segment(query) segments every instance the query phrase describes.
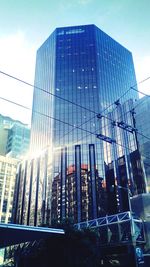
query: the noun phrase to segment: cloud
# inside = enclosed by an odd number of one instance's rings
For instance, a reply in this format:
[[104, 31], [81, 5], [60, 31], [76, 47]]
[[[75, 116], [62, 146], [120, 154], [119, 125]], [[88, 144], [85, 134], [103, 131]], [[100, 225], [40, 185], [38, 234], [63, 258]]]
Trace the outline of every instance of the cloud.
[[14, 34], [6, 36], [0, 38], [0, 59], [1, 57], [0, 64], [0, 68], [4, 70], [9, 72], [13, 72], [13, 74], [15, 74], [23, 76], [27, 76], [33, 79], [32, 75], [33, 73], [33, 63], [31, 66], [31, 62], [35, 63], [34, 62], [34, 59], [35, 55], [33, 47], [32, 47], [23, 33], [24, 32], [19, 31]]
[[149, 77], [150, 77], [149, 71], [150, 67], [150, 55], [148, 55], [146, 56], [141, 57], [135, 56], [134, 58], [135, 72], [136, 70], [137, 82], [139, 83], [138, 88], [141, 91], [149, 95], [150, 89], [150, 79], [147, 80], [141, 83], [138, 82], [140, 82], [148, 78]]
[[[33, 84], [34, 75], [35, 61], [35, 48], [29, 42], [27, 38], [23, 32], [19, 31], [10, 35], [4, 36], [0, 38], [0, 70], [20, 78]], [[3, 97], [15, 102], [17, 102], [23, 105], [30, 106], [31, 108], [32, 102], [32, 93], [33, 89], [18, 82], [4, 75], [0, 74], [0, 97]], [[30, 118], [26, 115], [26, 111], [12, 104], [8, 104], [7, 102], [0, 100], [0, 113], [14, 117], [16, 119], [22, 120], [28, 122]]]

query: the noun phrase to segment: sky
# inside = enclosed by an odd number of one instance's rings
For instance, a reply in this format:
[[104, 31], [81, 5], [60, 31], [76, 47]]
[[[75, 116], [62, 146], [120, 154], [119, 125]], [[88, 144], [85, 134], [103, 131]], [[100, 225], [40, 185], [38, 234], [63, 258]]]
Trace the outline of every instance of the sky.
[[[150, 4], [150, 0], [61, 0], [4, 0], [0, 0], [0, 71], [13, 75], [32, 84], [34, 83], [35, 62], [36, 58], [36, 51], [56, 27], [76, 25], [94, 24], [132, 52], [134, 61], [136, 74], [138, 82], [150, 76], [150, 20], [149, 16]], [[6, 115], [30, 125], [31, 112], [8, 102], [3, 100], [6, 99], [31, 108], [32, 102], [33, 88], [15, 81], [0, 73], [0, 114]], [[139, 89], [147, 94], [150, 94], [150, 80], [139, 85]]]

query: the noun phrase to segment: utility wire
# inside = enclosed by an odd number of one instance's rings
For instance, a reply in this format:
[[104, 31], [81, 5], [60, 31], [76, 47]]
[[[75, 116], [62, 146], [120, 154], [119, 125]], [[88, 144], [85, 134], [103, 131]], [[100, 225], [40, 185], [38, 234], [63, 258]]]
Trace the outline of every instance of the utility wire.
[[[96, 117], [98, 113], [94, 111], [80, 105], [64, 98], [56, 95], [52, 93], [48, 92], [42, 88], [35, 86], [30, 83], [23, 80], [14, 76], [2, 71], [0, 71], [0, 73], [8, 77], [16, 80], [31, 87], [35, 88], [44, 92], [55, 97], [65, 101], [72, 104], [73, 105], [75, 105], [79, 107], [95, 114], [95, 116], [90, 119], [79, 126], [80, 127]], [[104, 109], [101, 113], [103, 113], [107, 110], [112, 106], [114, 105], [114, 102], [113, 102], [110, 104], [105, 108]], [[130, 87], [126, 92], [122, 93], [124, 94], [119, 97], [119, 99], [120, 99], [126, 95], [131, 89]], [[66, 135], [72, 132], [77, 128], [75, 127], [67, 133], [64, 135]], [[22, 105], [19, 106], [22, 107]], [[63, 138], [63, 137], [64, 136], [60, 137]], [[3, 100], [5, 100], [4, 98]]]
[[150, 76], [148, 76], [148, 77], [144, 79], [139, 82], [138, 82], [134, 85], [132, 86], [134, 87], [150, 79]]
[[[70, 126], [72, 127], [76, 127], [78, 129], [82, 130], [91, 134], [93, 134], [93, 133], [87, 130], [83, 129], [78, 126], [75, 126], [67, 122], [65, 122], [61, 120], [45, 114], [41, 112], [33, 110], [33, 112], [43, 116], [46, 117], [50, 118], [51, 119], [55, 120]], [[28, 107], [15, 102], [2, 97], [0, 97], [0, 99], [1, 99], [8, 102], [12, 104], [14, 104], [23, 108], [27, 110], [31, 110], [32, 109]]]
[[[74, 131], [76, 129], [76, 125], [74, 128], [69, 131], [65, 134], [60, 137], [59, 140], [60, 140], [66, 136], [67, 135]], [[81, 127], [93, 119], [97, 117], [98, 116], [95, 116], [91, 118], [79, 125], [79, 127]], [[95, 131], [102, 131], [102, 129], [105, 129], [108, 125], [109, 127], [109, 123], [106, 123], [108, 124], [102, 127]], [[86, 138], [88, 135], [89, 137], [89, 134], [83, 137]], [[81, 140], [83, 140], [81, 139], [79, 140], [77, 140], [77, 142]]]
[[18, 106], [27, 110], [32, 110], [32, 109], [28, 107], [18, 103], [2, 97], [0, 97], [0, 99], [10, 103]]
[[[67, 122], [65, 122], [61, 120], [45, 114], [34, 110], [32, 111], [42, 116], [58, 121], [64, 124], [68, 125], [72, 127], [73, 127], [75, 126]], [[28, 110], [30, 110], [32, 109], [23, 105], [21, 105], [13, 101], [0, 97], [0, 99], [2, 99], [8, 102], [16, 105]], [[82, 128], [78, 126], [76, 126], [76, 128], [85, 132], [89, 134], [90, 135], [94, 135], [96, 138], [97, 136], [96, 132], [92, 132], [88, 130]], [[116, 142], [116, 144], [129, 150], [133, 152], [134, 152], [134, 151], [127, 147], [123, 145]], [[146, 155], [143, 154], [143, 157], [144, 155], [146, 159], [147, 158]]]
[[[66, 99], [62, 97], [47, 91], [48, 90], [46, 90], [42, 88], [25, 81], [12, 75], [0, 70], [0, 74], [4, 75], [19, 82], [20, 82], [33, 88], [35, 88], [48, 94], [62, 100], [72, 104], [73, 105], [77, 106], [88, 111], [97, 115], [97, 112], [87, 108], [70, 100]], [[131, 89], [136, 90], [134, 87], [137, 85], [142, 83], [149, 79], [150, 77], [146, 78], [146, 79], [139, 82], [132, 86], [119, 97], [118, 100], [120, 99], [128, 93]], [[103, 112], [109, 108], [114, 104], [114, 102], [112, 103], [105, 108], [102, 112]]]
[[[2, 71], [0, 71], [0, 73], [8, 77], [18, 81], [29, 86], [33, 88], [35, 88], [44, 92], [50, 95], [67, 102], [73, 104], [71, 105], [75, 105], [81, 108], [93, 113], [97, 116], [97, 112], [96, 112], [92, 110], [82, 106], [76, 103], [74, 103], [74, 102], [52, 93], [48, 92], [44, 89], [40, 87], [32, 85], [32, 84], [21, 79], [7, 73]], [[150, 77], [147, 78], [132, 86], [117, 99], [118, 100], [119, 100], [123, 97], [132, 89], [137, 91], [137, 92], [139, 91], [134, 88], [134, 87], [148, 80]], [[112, 103], [105, 108], [101, 113], [101, 114], [103, 113], [112, 106], [114, 105], [114, 102]], [[82, 123], [85, 124], [86, 124], [86, 122]], [[91, 118], [91, 121], [93, 118], [95, 117]], [[103, 117], [105, 117], [104, 114]], [[86, 121], [89, 122], [89, 121], [90, 120]], [[68, 134], [70, 132], [69, 130]], [[71, 131], [73, 131], [72, 129]], [[21, 108], [21, 105], [20, 106]], [[109, 118], [108, 119], [109, 121]]]
[[136, 91], [145, 96], [150, 97], [150, 95], [147, 94], [132, 87], [130, 88], [135, 91]]
[[[144, 79], [139, 82], [138, 82], [134, 85], [129, 88], [131, 89], [139, 93], [140, 93], [145, 96], [150, 97], [150, 95], [148, 95], [143, 92], [138, 90], [139, 89], [133, 88], [136, 86], [143, 83], [148, 80], [150, 79], [150, 76]], [[139, 105], [141, 104], [141, 102], [139, 103], [135, 106], [133, 107], [135, 108]], [[124, 114], [126, 114], [130, 112], [130, 109], [129, 111]], [[119, 98], [116, 100], [120, 100], [120, 96]], [[126, 92], [127, 93], [129, 90], [126, 91]], [[114, 101], [113, 105], [115, 103]], [[109, 120], [111, 119], [109, 118], [108, 118]], [[124, 96], [123, 94], [122, 97]], [[106, 116], [105, 118], [107, 118]]]
[[[60, 122], [70, 126], [74, 128], [72, 129], [80, 129], [80, 130], [88, 132], [90, 135], [91, 133], [91, 132], [80, 127], [84, 124], [82, 124], [79, 126], [75, 126], [71, 124], [58, 119], [47, 115], [43, 113], [33, 110], [33, 112], [34, 112], [41, 115], [45, 116]], [[28, 110], [30, 110], [32, 109], [28, 107], [15, 102], [2, 97], [0, 97], [0, 99], [1, 99], [8, 102], [12, 104], [14, 104]], [[138, 134], [142, 136], [150, 141], [150, 138], [141, 133], [137, 131], [137, 135]], [[105, 118], [110, 120], [110, 121], [114, 122], [115, 121], [110, 118], [107, 118], [105, 115]], [[64, 135], [70, 134], [68, 133], [73, 131], [72, 130], [70, 131]], [[86, 123], [90, 120], [92, 119], [90, 119], [86, 122], [84, 123]], [[62, 138], [65, 136], [60, 137]], [[104, 128], [107, 126], [103, 127]], [[92, 134], [94, 134], [93, 132]]]
[[150, 141], [150, 138], [146, 136], [142, 133], [137, 131], [137, 135], [138, 134]]
[[[133, 87], [136, 86], [138, 84], [140, 84], [148, 80], [149, 78], [150, 80], [150, 77], [149, 77], [145, 79], [131, 87], [122, 95], [116, 100], [119, 100], [125, 95], [132, 89], [138, 92], [139, 92], [138, 90]], [[106, 119], [111, 121], [113, 122], [115, 121], [110, 118], [105, 116], [107, 116], [107, 114], [105, 115], [103, 115], [103, 111], [104, 112], [109, 108], [114, 105], [115, 102], [112, 103], [105, 108], [100, 114], [102, 115], [102, 117], [106, 118]], [[93, 117], [87, 121], [83, 123], [78, 127], [80, 127], [85, 124], [91, 120], [95, 118], [95, 116]], [[63, 136], [62, 135], [61, 139], [68, 134], [75, 130], [76, 127], [73, 127], [75, 128], [71, 130]], [[126, 114], [132, 111], [130, 111], [130, 110], [124, 113], [125, 114]], [[140, 135], [144, 135], [142, 133], [136, 132]], [[144, 136], [146, 138], [150, 140], [148, 137]], [[113, 110], [110, 112], [114, 112], [114, 110]], [[144, 95], [146, 95], [145, 93]]]
[[[51, 119], [58, 121], [74, 128], [76, 128], [83, 131], [87, 132], [89, 134], [96, 135], [95, 132], [92, 132], [82, 128], [79, 126], [75, 126], [67, 122], [65, 122], [61, 120], [45, 114], [44, 113], [33, 110], [33, 112], [43, 116], [46, 117], [50, 118]], [[0, 97], [0, 99], [1, 99], [8, 102], [12, 104], [14, 104], [23, 108], [27, 110], [31, 110], [32, 109], [28, 107], [15, 102], [2, 97]]]
[[[91, 132], [80, 127], [84, 124], [82, 124], [79, 126], [75, 126], [66, 122], [64, 122], [61, 120], [54, 118], [50, 116], [49, 117], [49, 118], [54, 119], [62, 123], [64, 123], [72, 127], [73, 127], [73, 131], [74, 129], [79, 129], [87, 132], [91, 134]], [[12, 104], [14, 104], [28, 110], [30, 110], [32, 109], [28, 107], [15, 102], [2, 97], [0, 97], [0, 99], [1, 99], [8, 102]], [[150, 138], [141, 133], [137, 131], [137, 135], [138, 134], [142, 136], [150, 141]], [[33, 110], [33, 112], [37, 113], [44, 116], [49, 116], [47, 115], [46, 115], [43, 113]], [[114, 122], [114, 120], [105, 116], [102, 116], [107, 119], [108, 119], [113, 122]], [[65, 135], [69, 134], [69, 132], [72, 132], [72, 130], [67, 133]], [[86, 124], [89, 120], [86, 122], [85, 122]]]
[[[83, 125], [92, 119], [96, 117], [95, 115], [94, 117], [89, 119], [89, 120], [84, 123], [78, 126], [75, 126], [66, 122], [60, 120], [56, 118], [54, 118], [43, 113], [33, 110], [33, 112], [34, 112], [43, 116], [45, 116], [58, 121], [62, 123], [67, 124], [69, 126], [73, 127], [73, 129], [68, 132], [64, 135], [59, 138], [62, 139], [62, 138], [70, 133], [76, 129], [79, 129], [85, 131], [89, 133], [89, 135], [92, 133], [86, 130], [81, 128], [82, 125]], [[1, 100], [5, 101], [18, 106], [27, 110], [32, 110], [32, 109], [28, 107], [23, 105], [10, 100], [2, 97], [0, 97]]]
[[[62, 97], [46, 91], [46, 90], [37, 86], [32, 85], [32, 84], [25, 81], [7, 73], [2, 71], [0, 71], [0, 73], [10, 78], [14, 79], [31, 87], [35, 88], [44, 92], [50, 95], [67, 102], [93, 113], [97, 116], [98, 114], [94, 111], [80, 105]], [[60, 120], [44, 114], [45, 113], [43, 113], [36, 111], [33, 110], [33, 112], [35, 112], [39, 114], [44, 116], [48, 116], [49, 118], [54, 119], [62, 123], [64, 123], [74, 128], [76, 128], [87, 132], [91, 134], [95, 134], [87, 130], [81, 128], [82, 125], [88, 122], [94, 118], [95, 118], [95, 116], [86, 122], [85, 122], [79, 126], [75, 126], [66, 122], [64, 122]], [[133, 86], [132, 86], [117, 99], [118, 100], [120, 100], [124, 95], [128, 93], [129, 89], [130, 91], [131, 89], [141, 93], [142, 94], [149, 97], [150, 96], [134, 88], [136, 86], [150, 79], [150, 76], [145, 79], [137, 83]], [[8, 102], [16, 105], [26, 109], [28, 110], [32, 110], [30, 108], [22, 105], [13, 101], [6, 99], [2, 97], [0, 97], [0, 99], [1, 99]], [[114, 102], [113, 102], [102, 111], [101, 114], [104, 112], [113, 105], [114, 105]], [[150, 140], [150, 138], [149, 138], [142, 134], [138, 132], [136, 132], [140, 135], [141, 135], [149, 140]], [[111, 121], [113, 121], [112, 119], [105, 116], [105, 115], [101, 115], [105, 118]], [[69, 132], [65, 134], [65, 135], [69, 133]], [[71, 129], [70, 133], [72, 131]]]
[[[21, 79], [7, 73], [2, 71], [0, 71], [0, 73], [8, 77], [18, 81], [29, 86], [33, 88], [35, 88], [44, 92], [50, 95], [67, 102], [86, 110], [95, 114], [95, 116], [90, 119], [79, 126], [80, 127], [96, 117], [98, 113], [94, 111], [80, 105], [64, 98], [56, 95], [52, 93], [48, 92], [44, 89], [37, 86], [32, 85], [32, 84]], [[125, 92], [118, 98], [120, 99], [125, 95], [132, 89], [130, 88]], [[102, 113], [104, 112], [112, 106], [115, 104], [113, 103], [112, 103], [106, 107], [102, 112]], [[69, 134], [70, 133], [76, 129], [78, 127], [75, 127], [67, 133], [65, 135]], [[16, 103], [12, 101], [8, 101], [11, 103], [16, 105]], [[18, 106], [23, 107], [24, 107], [23, 105], [19, 104], [18, 105]], [[6, 99], [2, 98], [1, 99], [6, 101]], [[27, 106], [26, 109], [28, 109]], [[63, 137], [64, 136], [60, 137], [63, 138]]]
[[72, 104], [73, 105], [74, 105], [81, 108], [86, 110], [97, 115], [97, 112], [82, 106], [81, 105], [74, 102], [70, 100], [66, 99], [62, 97], [47, 91], [44, 89], [40, 87], [34, 85], [30, 83], [16, 77], [5, 72], [1, 71], [0, 70], [0, 74], [2, 74], [8, 77], [18, 81], [29, 86], [33, 88], [35, 88], [46, 93], [47, 94], [48, 94], [62, 100]]
[[138, 100], [138, 102], [135, 106], [134, 104], [134, 109], [135, 109], [145, 101], [147, 99], [144, 97], [143, 96], [139, 102]]
[[[21, 79], [7, 73], [2, 71], [0, 71], [0, 73], [8, 77], [18, 81], [31, 87], [35, 88], [44, 92], [55, 97], [72, 104], [73, 105], [75, 105], [79, 107], [95, 114], [95, 116], [90, 119], [79, 126], [80, 127], [96, 117], [98, 113], [94, 111], [80, 105], [64, 98], [56, 95], [52, 93], [48, 92], [44, 89], [33, 85], [32, 84]], [[103, 113], [107, 110], [112, 106], [114, 105], [114, 102], [110, 104], [106, 107], [104, 109], [101, 113]], [[126, 92], [122, 93], [124, 94], [119, 97], [119, 99], [120, 99], [128, 93], [131, 89], [130, 87]], [[70, 133], [76, 129], [76, 127], [75, 127], [67, 133], [64, 135], [66, 135]], [[10, 103], [15, 104], [16, 104], [16, 103], [12, 101], [13, 102], [9, 101]], [[19, 104], [18, 105], [18, 106], [23, 107], [23, 105]], [[1, 99], [6, 101], [6, 99], [2, 98]], [[27, 107], [26, 108], [27, 110]]]
[[[108, 117], [102, 115], [102, 117], [103, 117], [108, 120], [112, 122], [112, 123], [116, 123], [116, 126], [119, 127], [118, 125], [119, 121], [117, 121]], [[136, 132], [137, 134], [142, 136], [148, 140], [150, 141], [150, 138], [137, 130]], [[128, 111], [124, 113], [124, 115], [130, 112], [132, 111]]]
[[[103, 114], [104, 112], [112, 106], [113, 106], [115, 102], [119, 100], [123, 97], [132, 89], [137, 91], [138, 93], [138, 90], [137, 90], [133, 87], [144, 82], [148, 80], [150, 77], [147, 78], [143, 80], [138, 83], [137, 83], [133, 86], [132, 86], [124, 93], [115, 101], [109, 105], [102, 111], [101, 111], [100, 115], [101, 113], [102, 117], [106, 118], [106, 119], [111, 121], [113, 120], [108, 117], [106, 117], [107, 115], [108, 114], [104, 115]], [[78, 126], [80, 127], [85, 124], [89, 122], [91, 120], [95, 118], [98, 114], [97, 115], [91, 118], [85, 122]], [[74, 129], [71, 130], [64, 135], [59, 138], [61, 139], [65, 136], [72, 132], [77, 128], [75, 126]], [[130, 110], [124, 113], [125, 114], [129, 113], [131, 112]], [[101, 130], [107, 126], [108, 124], [107, 125], [100, 129]], [[110, 111], [113, 112], [114, 112], [114, 110]], [[82, 140], [81, 138], [79, 141]], [[87, 136], [88, 135], [84, 136], [87, 137]]]
[[[115, 144], [117, 144], [117, 145], [127, 149], [132, 152], [135, 152], [135, 150], [133, 150], [130, 148], [126, 146], [116, 142]], [[150, 160], [150, 158], [145, 156], [144, 154], [140, 153], [141, 157], [143, 154], [144, 157]], [[150, 167], [149, 163], [148, 165], [147, 163], [146, 165]], [[145, 163], [144, 162], [144, 164], [145, 164]]]
[[[147, 78], [139, 82], [132, 86], [115, 101], [106, 107], [100, 114], [105, 118], [111, 121], [112, 121], [109, 117], [105, 117], [109, 114], [103, 115], [104, 112], [112, 106], [113, 106], [115, 102], [119, 100], [123, 97], [132, 89], [138, 92], [139, 92], [139, 91], [133, 87], [138, 86], [136, 85], [140, 84], [148, 80], [149, 78], [150, 80], [150, 77], [147, 77]], [[63, 136], [62, 135], [61, 139], [68, 134], [75, 130], [75, 128], [71, 130]], [[85, 124], [91, 120], [95, 118], [95, 115], [94, 117], [80, 125], [80, 127]], [[130, 110], [124, 113], [125, 114], [129, 113], [132, 111]], [[133, 107], [136, 108], [140, 103], [141, 105], [141, 102], [139, 103], [135, 106]], [[101, 130], [107, 126], [109, 125], [107, 123], [107, 125], [100, 129]], [[90, 134], [86, 135], [85, 134], [84, 138], [88, 136]], [[83, 139], [79, 139], [78, 141], [82, 140]], [[110, 111], [113, 112], [114, 112], [114, 110]], [[145, 94], [143, 93], [144, 95], [147, 95]], [[139, 93], [141, 93], [143, 92], [141, 92]]]
[[[78, 126], [75, 126], [66, 122], [60, 120], [56, 118], [54, 118], [43, 113], [33, 110], [33, 112], [34, 112], [41, 115], [45, 116], [58, 121], [62, 123], [67, 124], [69, 126], [73, 127], [73, 129], [68, 132], [64, 135], [59, 138], [63, 139], [62, 138], [70, 133], [76, 129], [79, 129], [85, 131], [89, 133], [90, 136], [91, 132], [81, 128], [81, 126], [88, 122], [92, 119], [96, 117], [96, 116], [93, 117], [89, 119], [89, 120]], [[5, 101], [18, 106], [27, 110], [32, 110], [32, 109], [28, 107], [23, 105], [10, 100], [2, 97], [0, 97], [1, 100]], [[107, 126], [103, 127], [104, 128]]]
[[[9, 74], [5, 72], [1, 71], [0, 72], [0, 73], [10, 78], [14, 79], [31, 87], [42, 91], [50, 95], [67, 102], [71, 104], [86, 110], [90, 112], [95, 114], [97, 117], [97, 113], [96, 112], [71, 101], [60, 96], [58, 96], [52, 93], [48, 92], [42, 88], [33, 85], [23, 80]], [[150, 77], [149, 77], [136, 84], [135, 85], [130, 87], [122, 96], [120, 96], [118, 100], [119, 100], [132, 89], [133, 90], [138, 92], [144, 95], [145, 96], [150, 97], [150, 95], [148, 95], [140, 91], [135, 88], [134, 87], [150, 79]], [[50, 118], [65, 124], [70, 126], [74, 128], [74, 125], [71, 124], [60, 120], [37, 111], [33, 110], [33, 112], [37, 112], [36, 113]], [[26, 109], [29, 110], [31, 110], [31, 108], [25, 106], [10, 100], [0, 97], [0, 99], [16, 105]], [[81, 126], [75, 126], [76, 129], [79, 129], [86, 132], [90, 135], [96, 135], [95, 132], [91, 132], [87, 130], [81, 128], [82, 125], [88, 122], [94, 118], [96, 117], [94, 115], [94, 117], [80, 125]], [[101, 112], [101, 114], [107, 110], [109, 108], [114, 105], [114, 102], [113, 102]], [[140, 135], [150, 140], [148, 137], [138, 132], [136, 132]], [[111, 119], [103, 115], [104, 118], [111, 120]], [[118, 143], [115, 143], [118, 145], [124, 147], [126, 146], [124, 146]], [[126, 148], [133, 152], [130, 148], [126, 147]], [[148, 164], [145, 165], [149, 166]], [[72, 132], [72, 131], [73, 130], [69, 131]], [[67, 135], [69, 133], [68, 131]], [[146, 155], [145, 158], [147, 158]]]

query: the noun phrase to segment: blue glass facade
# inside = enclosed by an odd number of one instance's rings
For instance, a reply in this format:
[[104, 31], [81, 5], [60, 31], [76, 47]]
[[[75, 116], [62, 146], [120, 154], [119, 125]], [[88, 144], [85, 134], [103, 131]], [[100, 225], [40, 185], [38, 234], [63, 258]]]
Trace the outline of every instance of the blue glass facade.
[[148, 192], [150, 192], [150, 97], [148, 96], [146, 96], [142, 98], [137, 101], [134, 106], [135, 110], [135, 118], [136, 126], [139, 132], [139, 134], [137, 134], [138, 144], [139, 142], [139, 147], [144, 164], [145, 170], [145, 174], [147, 181], [148, 188]]
[[18, 121], [6, 116], [4, 116], [0, 114], [0, 155], [12, 157], [17, 158], [21, 158], [26, 155], [29, 149], [30, 139], [30, 129], [27, 125], [22, 123], [23, 122]]
[[[146, 184], [145, 173], [143, 163], [139, 149], [139, 146], [137, 140], [137, 134], [138, 134], [135, 123], [135, 118], [134, 103], [132, 99], [131, 99], [122, 104], [117, 101], [116, 109], [108, 114], [109, 123], [107, 119], [107, 126], [104, 128], [103, 133], [111, 137], [116, 141], [112, 144], [106, 142], [104, 143], [105, 159], [105, 166], [106, 184], [108, 200], [107, 211], [110, 214], [130, 210], [130, 197], [139, 194], [146, 193]], [[106, 121], [106, 118], [100, 119]]]
[[6, 154], [12, 157], [16, 158], [20, 158], [24, 156], [28, 153], [30, 140], [30, 130], [27, 126], [15, 123], [14, 124], [9, 130], [8, 133], [6, 150]]
[[[56, 29], [39, 49], [37, 53], [37, 57], [35, 77], [35, 85], [45, 90], [39, 90], [35, 86], [33, 100], [32, 125], [31, 138], [31, 150], [35, 151], [51, 144], [52, 140], [55, 146], [76, 143], [78, 141], [81, 143], [89, 143], [96, 142], [95, 137], [79, 129], [74, 128], [83, 124], [82, 128], [95, 133], [98, 127], [97, 119], [95, 114], [99, 113], [129, 89], [132, 85], [136, 84], [136, 81], [131, 53], [126, 49], [94, 25], [88, 25], [84, 26], [80, 26], [60, 28]], [[136, 91], [131, 90], [125, 95], [124, 100], [129, 98], [138, 99]], [[61, 99], [61, 97], [78, 104], [77, 106]], [[55, 94], [58, 98], [51, 95], [49, 93]], [[86, 110], [78, 106], [80, 105], [86, 108]], [[48, 116], [55, 118], [56, 120], [46, 117]], [[89, 108], [93, 113], [88, 111]]]
[[[101, 133], [106, 123], [97, 119], [97, 114], [103, 113], [106, 108], [111, 105], [107, 112], [115, 108], [112, 104], [120, 97], [120, 102], [130, 99], [136, 100], [138, 97], [137, 92], [130, 89], [130, 87], [136, 84], [132, 55], [129, 51], [106, 34], [94, 25], [80, 26], [57, 28], [38, 50], [37, 55], [35, 75], [35, 86], [34, 90], [31, 135], [31, 152], [36, 153], [49, 146], [51, 150], [52, 166], [48, 178], [51, 185], [49, 189], [51, 193], [51, 203], [50, 207], [51, 219], [58, 220], [68, 217], [73, 217], [74, 221], [80, 221], [95, 218], [106, 214], [105, 200], [106, 180], [104, 158], [109, 157], [107, 164], [112, 160], [110, 147], [104, 145], [102, 141], [97, 139], [96, 135]], [[118, 148], [119, 156], [122, 148]], [[37, 203], [34, 195], [33, 203]], [[108, 135], [109, 129], [104, 133]]]
[[[46, 146], [51, 145], [53, 122], [49, 117], [53, 116], [53, 104], [54, 98], [48, 93], [55, 93], [55, 52], [56, 48], [55, 33], [53, 33], [50, 38], [46, 40], [46, 41], [42, 46], [37, 52], [37, 56], [35, 74], [35, 87], [33, 96], [32, 117], [31, 150], [32, 152], [37, 153]], [[39, 86], [42, 90], [37, 89]]]

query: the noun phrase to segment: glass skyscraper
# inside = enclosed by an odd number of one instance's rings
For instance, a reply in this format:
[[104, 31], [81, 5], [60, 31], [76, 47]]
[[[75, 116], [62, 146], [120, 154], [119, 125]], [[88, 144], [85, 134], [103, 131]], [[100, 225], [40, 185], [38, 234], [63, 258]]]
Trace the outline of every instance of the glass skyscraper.
[[[137, 92], [128, 89], [136, 83], [132, 55], [129, 51], [106, 34], [94, 25], [87, 25], [85, 26], [78, 26], [61, 28], [57, 28], [37, 51], [37, 55], [35, 75], [35, 86], [33, 100], [32, 125], [31, 130], [31, 150], [34, 152], [52, 144], [56, 146], [70, 144], [79, 142], [82, 143], [95, 143], [95, 137], [90, 134], [88, 136], [86, 131], [95, 132], [98, 128], [98, 124], [96, 114], [101, 112], [120, 97], [128, 90], [129, 90], [122, 100], [130, 99], [137, 99]], [[80, 124], [85, 131], [79, 129]], [[76, 105], [72, 104], [71, 102], [78, 104]]]
[[[109, 163], [106, 159], [114, 160], [110, 156], [111, 151], [109, 147], [103, 145], [103, 141], [97, 138], [97, 134], [104, 134], [111, 139], [112, 137], [107, 130], [107, 121], [98, 119], [97, 115], [101, 116], [116, 109], [116, 105], [117, 99], [121, 104], [126, 100], [131, 99], [134, 101], [139, 98], [137, 92], [131, 89], [136, 83], [133, 61], [131, 52], [129, 51], [94, 25], [87, 25], [83, 26], [75, 26], [71, 27], [57, 28], [37, 51], [36, 67], [35, 74], [35, 85], [33, 99], [33, 105], [31, 131], [31, 142], [30, 149], [33, 154], [38, 156], [40, 151], [48, 148], [47, 159], [44, 164], [42, 156], [29, 162], [30, 170], [24, 171], [25, 175], [19, 176], [18, 180], [18, 194], [24, 192], [22, 196], [19, 195], [20, 202], [16, 203], [18, 212], [15, 221], [18, 222], [37, 225], [41, 222], [56, 220], [59, 221], [66, 217], [71, 217], [77, 222], [103, 216], [108, 213], [106, 204], [109, 199], [106, 194], [107, 186], [105, 165]], [[23, 187], [24, 181], [28, 181], [27, 186]], [[25, 204], [21, 205], [21, 199], [23, 199]], [[39, 187], [41, 191], [41, 197], [39, 194]], [[19, 172], [24, 173], [20, 168]], [[117, 211], [122, 211], [119, 207]], [[28, 173], [29, 178], [25, 177]]]
[[135, 103], [135, 112], [136, 112], [135, 116], [136, 122], [136, 126], [139, 131], [138, 138], [139, 147], [144, 164], [146, 175], [148, 187], [148, 192], [150, 192], [150, 98], [149, 96], [145, 96], [138, 100], [139, 101]]

